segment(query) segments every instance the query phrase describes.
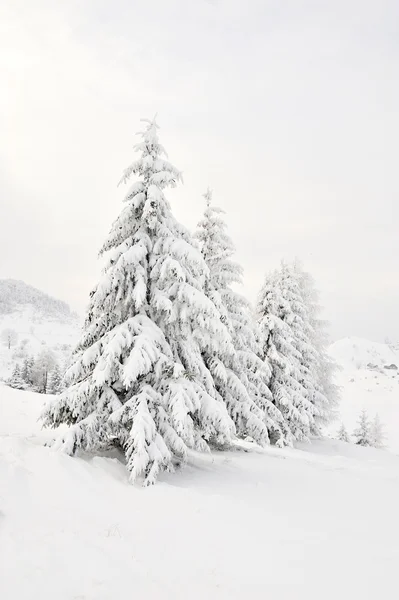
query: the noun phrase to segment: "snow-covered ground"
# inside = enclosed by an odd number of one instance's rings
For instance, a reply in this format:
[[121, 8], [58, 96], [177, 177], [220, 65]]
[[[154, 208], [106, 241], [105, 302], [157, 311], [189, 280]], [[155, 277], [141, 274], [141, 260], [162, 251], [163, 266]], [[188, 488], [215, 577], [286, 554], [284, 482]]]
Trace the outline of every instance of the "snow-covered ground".
[[339, 408], [339, 419], [328, 429], [331, 434], [335, 434], [342, 420], [350, 434], [355, 427], [361, 410], [365, 409], [371, 420], [378, 413], [384, 426], [386, 434], [386, 444], [390, 451], [399, 454], [399, 368], [387, 368], [393, 365], [399, 366], [399, 352], [391, 348], [386, 344], [377, 343], [359, 338], [345, 338], [334, 343], [329, 350], [331, 354], [341, 368], [337, 376], [337, 381], [341, 388], [341, 400]]
[[391, 453], [328, 440], [318, 441], [295, 450], [239, 451], [192, 457], [188, 466], [173, 475], [163, 475], [156, 487], [143, 489], [129, 485], [125, 469], [117, 457], [91, 457], [69, 458], [43, 445], [54, 433], [41, 430], [37, 420], [44, 398], [33, 393], [12, 390], [0, 384], [0, 597], [9, 600], [109, 600], [113, 598], [168, 599], [209, 599], [276, 598], [280, 600], [393, 599], [397, 597], [397, 566], [399, 559], [399, 458]]

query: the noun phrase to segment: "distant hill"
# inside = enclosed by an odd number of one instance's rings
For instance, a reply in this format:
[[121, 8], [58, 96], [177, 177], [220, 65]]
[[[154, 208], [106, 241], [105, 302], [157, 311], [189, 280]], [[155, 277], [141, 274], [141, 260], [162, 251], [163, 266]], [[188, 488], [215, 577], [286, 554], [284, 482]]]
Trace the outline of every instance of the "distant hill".
[[46, 318], [54, 318], [58, 320], [77, 320], [77, 315], [73, 313], [66, 302], [56, 299], [25, 283], [23, 281], [11, 279], [0, 280], [0, 317], [14, 312], [23, 311], [27, 305], [33, 307], [37, 316], [41, 315]]
[[70, 308], [67, 303], [52, 297], [22, 281], [8, 279], [0, 281], [0, 335], [6, 329], [11, 329], [16, 332], [17, 342], [10, 350], [0, 340], [0, 378], [7, 378], [15, 363], [20, 361], [23, 354], [35, 356], [45, 347], [51, 348], [59, 358], [60, 363], [64, 362], [78, 340], [80, 327], [79, 318]]
[[380, 367], [388, 366], [393, 363], [398, 363], [399, 359], [396, 346], [375, 342], [361, 338], [353, 337], [348, 337], [337, 341], [330, 346], [330, 353], [335, 360], [345, 369], [354, 369]]

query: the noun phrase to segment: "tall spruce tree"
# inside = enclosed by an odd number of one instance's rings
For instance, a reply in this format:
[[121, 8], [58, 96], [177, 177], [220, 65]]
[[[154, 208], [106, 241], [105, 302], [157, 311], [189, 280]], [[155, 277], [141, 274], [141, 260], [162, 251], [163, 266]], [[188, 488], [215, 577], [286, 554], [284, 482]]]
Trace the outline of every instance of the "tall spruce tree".
[[232, 338], [233, 344], [233, 352], [225, 353], [221, 360], [212, 356], [208, 358], [208, 363], [215, 380], [217, 389], [225, 403], [236, 426], [237, 432], [241, 437], [250, 436], [262, 445], [271, 440], [280, 444], [285, 443], [287, 428], [281, 413], [272, 403], [272, 397], [268, 385], [271, 373], [268, 364], [259, 357], [260, 349], [254, 316], [247, 300], [233, 289], [233, 284], [242, 284], [242, 267], [231, 259], [236, 249], [226, 231], [226, 224], [223, 218], [224, 210], [212, 205], [212, 192], [208, 189], [204, 195], [206, 206], [202, 220], [198, 224], [195, 236], [200, 242], [202, 253], [210, 273], [204, 285], [208, 297], [215, 303]]
[[259, 297], [258, 306], [259, 321], [262, 332], [264, 348], [264, 357], [270, 361], [272, 368], [271, 388], [274, 401], [286, 418], [294, 439], [305, 440], [311, 435], [320, 435], [321, 427], [333, 418], [335, 405], [337, 401], [337, 389], [333, 381], [334, 366], [326, 351], [325, 323], [319, 319], [319, 307], [317, 301], [317, 295], [311, 277], [304, 272], [298, 262], [288, 264], [283, 262], [280, 268], [267, 277]]
[[259, 324], [262, 333], [263, 347], [263, 358], [271, 364], [272, 373], [270, 385], [274, 403], [284, 416], [294, 440], [308, 440], [314, 421], [314, 412], [313, 405], [307, 397], [306, 390], [302, 382], [303, 376], [301, 364], [301, 352], [298, 347], [304, 336], [302, 319], [303, 307], [298, 284], [287, 265], [283, 263], [279, 269], [267, 277], [259, 296], [258, 305]]
[[299, 261], [295, 261], [291, 267], [293, 277], [297, 279], [299, 290], [305, 310], [305, 317], [303, 321], [305, 334], [308, 341], [308, 353], [303, 353], [301, 361], [304, 372], [308, 375], [305, 379], [308, 396], [315, 408], [313, 434], [320, 435], [321, 427], [331, 422], [336, 416], [336, 410], [339, 398], [339, 389], [335, 382], [335, 376], [338, 366], [328, 353], [329, 337], [327, 331], [328, 323], [320, 318], [321, 308], [318, 295], [314, 281], [310, 274], [304, 271]]
[[139, 178], [129, 189], [125, 197], [125, 207], [115, 222], [101, 252], [107, 259], [101, 280], [92, 293], [83, 333], [66, 376], [67, 389], [58, 399], [47, 407], [43, 415], [44, 424], [55, 427], [65, 422], [72, 427], [59, 445], [71, 455], [79, 448], [93, 451], [114, 444], [124, 449], [131, 481], [143, 476], [144, 484], [154, 483], [160, 471], [173, 468], [174, 458], [186, 459], [188, 449], [207, 450], [209, 443], [229, 443], [234, 432], [234, 426], [215, 388], [213, 376], [204, 360], [204, 355], [217, 357], [227, 352], [233, 343], [215, 305], [203, 292], [201, 278], [208, 270], [203, 258], [187, 230], [176, 221], [164, 193], [164, 188], [176, 186], [181, 174], [166, 158], [166, 154], [158, 139], [156, 120], [148, 122], [140, 143], [134, 147], [141, 156], [123, 173], [123, 184], [134, 174]]

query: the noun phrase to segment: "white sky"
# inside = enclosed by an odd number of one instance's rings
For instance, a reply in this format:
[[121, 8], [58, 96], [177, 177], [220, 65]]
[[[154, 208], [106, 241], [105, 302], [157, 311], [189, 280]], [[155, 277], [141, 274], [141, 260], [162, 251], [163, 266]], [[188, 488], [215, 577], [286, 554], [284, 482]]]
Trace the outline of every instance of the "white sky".
[[399, 340], [398, 300], [399, 296], [398, 151], [399, 127], [399, 2], [395, 0], [153, 0], [149, 2], [130, 0], [2, 0], [0, 4], [0, 276], [20, 279], [68, 302], [81, 313], [100, 269], [96, 254], [121, 206], [123, 190], [115, 188], [122, 171], [133, 159], [132, 149], [140, 118], [158, 114], [161, 138], [173, 163], [184, 172], [184, 186], [169, 195], [176, 217], [193, 229], [203, 209], [202, 194], [209, 184], [214, 190], [214, 200], [226, 210], [231, 234], [237, 246], [237, 259], [245, 268], [245, 291], [253, 300], [267, 270], [276, 267], [280, 259], [298, 256], [317, 281], [333, 337], [356, 335], [382, 340], [387, 336]]

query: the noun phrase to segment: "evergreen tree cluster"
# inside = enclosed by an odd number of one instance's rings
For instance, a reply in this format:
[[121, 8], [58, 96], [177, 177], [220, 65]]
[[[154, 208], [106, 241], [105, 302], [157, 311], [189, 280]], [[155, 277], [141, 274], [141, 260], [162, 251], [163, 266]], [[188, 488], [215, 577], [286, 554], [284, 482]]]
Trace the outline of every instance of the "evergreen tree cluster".
[[58, 447], [72, 455], [78, 450], [97, 451], [115, 446], [123, 450], [131, 480], [141, 479], [145, 485], [154, 483], [160, 471], [171, 470], [187, 458], [190, 452], [228, 447], [237, 437], [253, 440], [263, 446], [270, 443], [282, 446], [320, 434], [320, 426], [331, 420], [337, 396], [332, 379], [333, 367], [325, 352], [325, 326], [319, 319], [319, 309], [312, 281], [298, 264], [285, 265], [266, 279], [255, 311], [233, 286], [242, 282], [242, 268], [233, 260], [234, 246], [227, 233], [222, 210], [212, 205], [212, 194], [208, 189], [204, 215], [194, 236], [175, 219], [164, 191], [180, 183], [181, 173], [170, 163], [158, 137], [158, 127], [155, 121], [148, 121], [135, 148], [139, 156], [124, 172], [121, 182], [126, 183], [135, 176], [124, 197], [124, 208], [114, 223], [100, 253], [106, 261], [99, 283], [92, 291], [82, 335], [65, 376], [66, 390], [45, 408], [42, 417], [45, 426], [69, 425], [68, 431], [57, 442]]
[[[377, 413], [371, 422], [366, 411], [363, 409], [359, 416], [358, 425], [353, 432], [354, 443], [357, 445], [374, 447], [375, 448], [384, 448], [386, 436], [383, 425], [380, 420], [378, 413]], [[343, 423], [342, 423], [338, 432], [337, 437], [338, 440], [350, 443], [351, 439]]]
[[59, 394], [62, 390], [62, 372], [58, 363], [53, 353], [49, 350], [45, 349], [35, 358], [31, 356], [26, 356], [23, 360], [21, 364], [16, 363], [10, 378], [7, 383], [12, 388], [24, 390], [31, 390], [39, 393], [48, 394]]

